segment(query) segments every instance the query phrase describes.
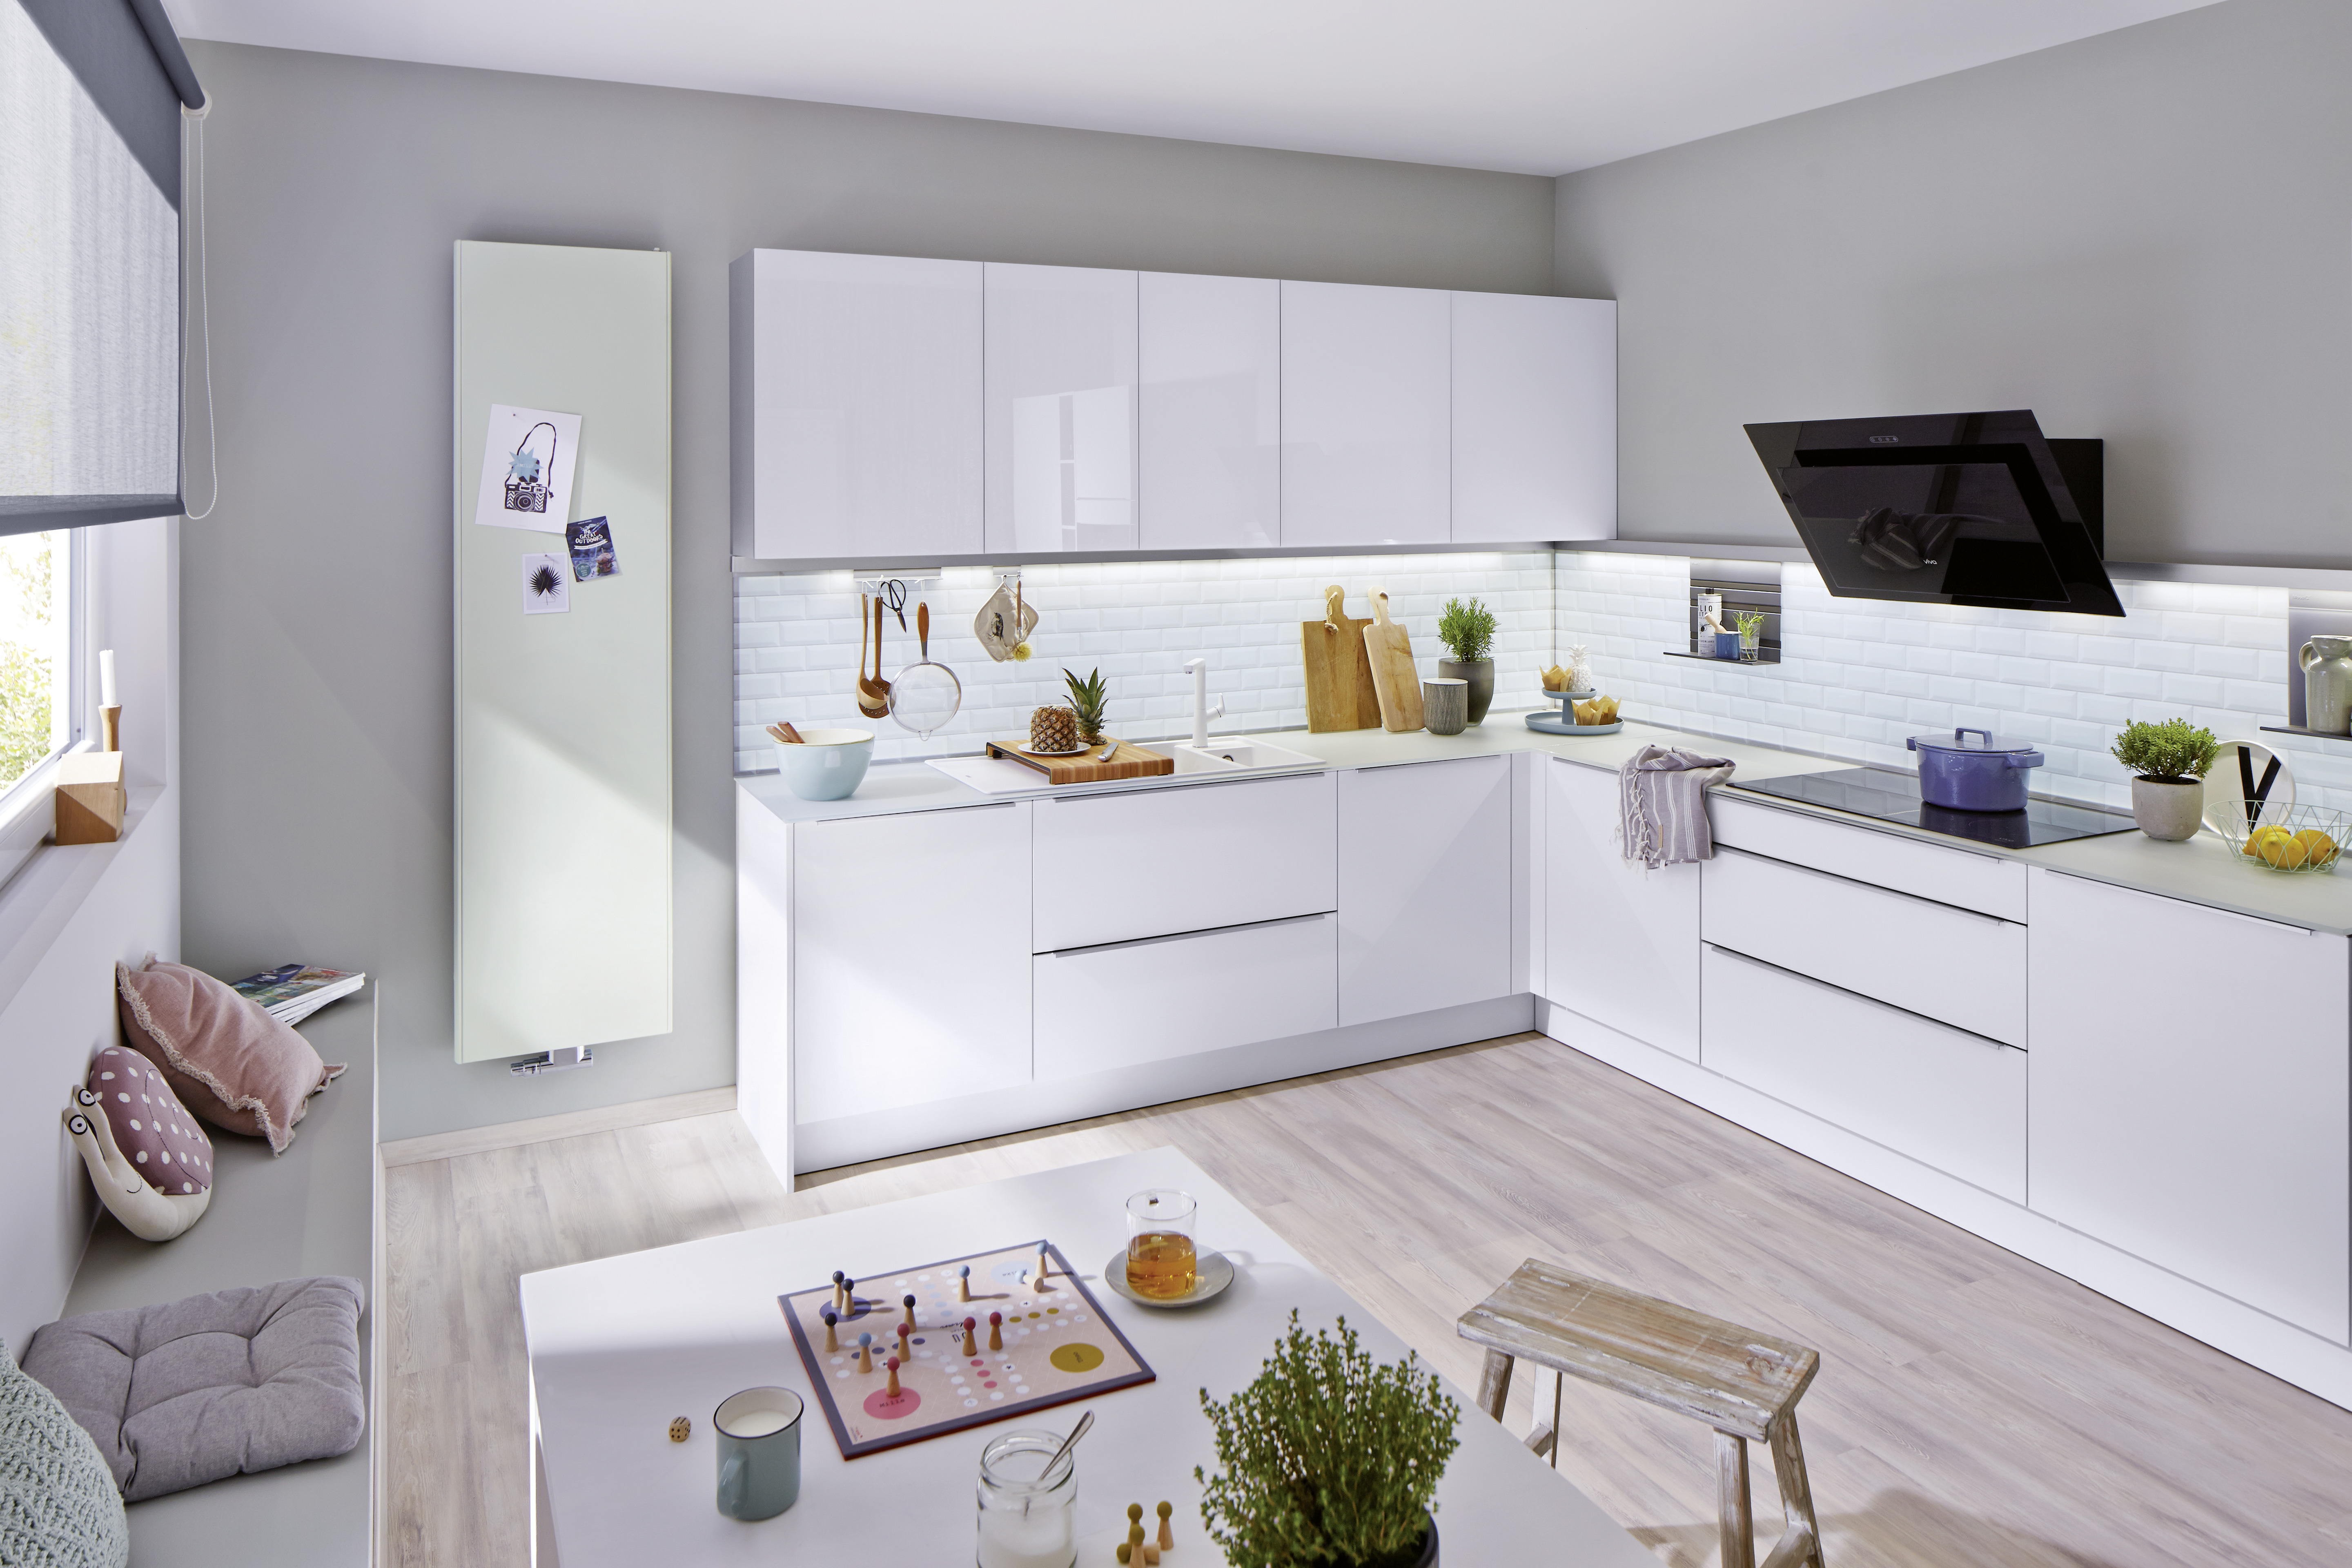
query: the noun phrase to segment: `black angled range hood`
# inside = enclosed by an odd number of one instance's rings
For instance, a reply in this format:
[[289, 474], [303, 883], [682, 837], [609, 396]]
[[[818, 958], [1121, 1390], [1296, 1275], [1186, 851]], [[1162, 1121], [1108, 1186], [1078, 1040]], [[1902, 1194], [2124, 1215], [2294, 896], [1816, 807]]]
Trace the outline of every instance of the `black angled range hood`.
[[2030, 409], [1956, 414], [1748, 425], [1746, 431], [1832, 595], [2119, 616], [2126, 614], [2103, 567], [2103, 441], [2046, 439]]

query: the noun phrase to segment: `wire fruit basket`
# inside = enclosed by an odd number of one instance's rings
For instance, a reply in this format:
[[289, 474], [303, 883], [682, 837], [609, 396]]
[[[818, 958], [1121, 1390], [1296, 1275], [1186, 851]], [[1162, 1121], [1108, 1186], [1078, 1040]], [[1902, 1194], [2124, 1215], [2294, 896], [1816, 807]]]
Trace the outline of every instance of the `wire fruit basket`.
[[2216, 828], [2241, 861], [2260, 868], [2287, 873], [2334, 872], [2352, 826], [2352, 820], [2343, 812], [2315, 806], [2299, 805], [2285, 808], [2265, 807], [2251, 821], [2225, 815]]

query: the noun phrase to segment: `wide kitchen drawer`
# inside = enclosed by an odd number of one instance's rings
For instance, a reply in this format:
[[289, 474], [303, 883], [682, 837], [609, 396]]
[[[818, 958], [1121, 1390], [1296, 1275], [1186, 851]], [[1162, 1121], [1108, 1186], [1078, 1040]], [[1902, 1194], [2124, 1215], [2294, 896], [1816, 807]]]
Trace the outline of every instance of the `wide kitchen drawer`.
[[2026, 929], [2025, 925], [1731, 848], [1723, 848], [1703, 867], [1701, 933], [1706, 942], [1970, 1032], [2021, 1047], [2026, 1044]]
[[1702, 1066], [2020, 1205], [2026, 1198], [2027, 1054], [1711, 946], [1702, 954]]
[[1033, 959], [1034, 1072], [1040, 1080], [1070, 1077], [1328, 1030], [1337, 1026], [1337, 916], [1328, 913], [1244, 926], [1040, 954]]
[[1336, 908], [1336, 815], [1333, 774], [1318, 773], [1059, 798], [1037, 803], [1034, 815], [1033, 951], [1041, 952], [1330, 911]]
[[1941, 847], [1898, 834], [1839, 823], [1800, 812], [1753, 804], [1717, 789], [1709, 796], [1710, 825], [1717, 843], [2015, 921], [2028, 919], [2025, 865], [1990, 854]]

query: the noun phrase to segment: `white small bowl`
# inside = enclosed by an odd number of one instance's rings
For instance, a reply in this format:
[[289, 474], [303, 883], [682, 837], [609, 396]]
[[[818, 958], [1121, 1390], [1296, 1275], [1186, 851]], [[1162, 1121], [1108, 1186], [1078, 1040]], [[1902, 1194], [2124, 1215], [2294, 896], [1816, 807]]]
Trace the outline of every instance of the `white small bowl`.
[[803, 743], [776, 742], [774, 748], [782, 782], [794, 795], [812, 802], [845, 799], [860, 785], [870, 761], [875, 737], [873, 731], [845, 728], [800, 728]]

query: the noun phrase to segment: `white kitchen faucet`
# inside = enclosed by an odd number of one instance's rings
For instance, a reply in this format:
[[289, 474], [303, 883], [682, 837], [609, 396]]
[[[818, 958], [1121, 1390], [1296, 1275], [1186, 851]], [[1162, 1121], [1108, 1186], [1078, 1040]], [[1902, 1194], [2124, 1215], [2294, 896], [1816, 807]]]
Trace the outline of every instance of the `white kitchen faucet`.
[[1223, 717], [1225, 712], [1224, 700], [1221, 698], [1212, 706], [1207, 700], [1206, 678], [1207, 659], [1196, 657], [1185, 662], [1183, 668], [1193, 676], [1193, 716], [1192, 743], [1197, 747], [1205, 747], [1208, 742], [1208, 721], [1213, 718]]

